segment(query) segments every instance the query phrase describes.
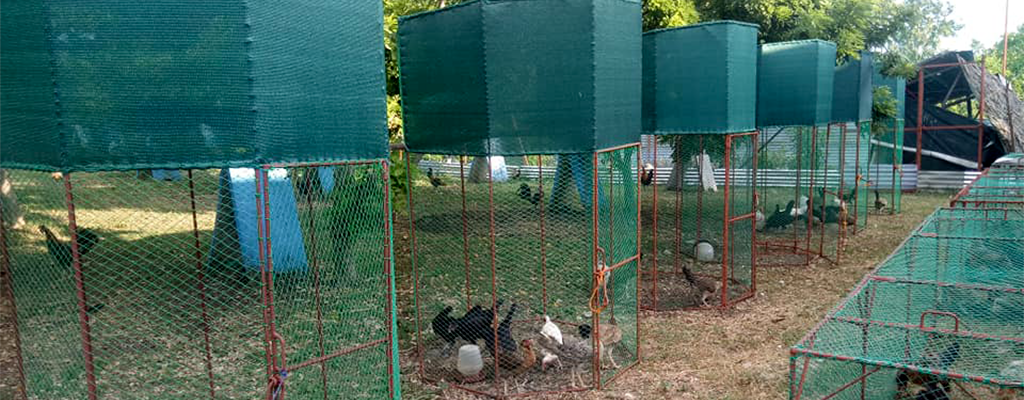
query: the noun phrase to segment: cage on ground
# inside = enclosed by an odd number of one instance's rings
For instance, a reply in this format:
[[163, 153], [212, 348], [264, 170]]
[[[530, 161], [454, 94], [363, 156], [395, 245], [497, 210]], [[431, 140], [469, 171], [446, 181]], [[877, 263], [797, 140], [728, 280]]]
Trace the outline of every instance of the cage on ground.
[[823, 253], [825, 240], [839, 236], [839, 212], [835, 194], [830, 196], [824, 184], [827, 180], [828, 123], [831, 119], [835, 60], [835, 44], [817, 40], [765, 44], [761, 46], [758, 64], [758, 99], [757, 124], [760, 131], [757, 157], [758, 167], [757, 186], [758, 202], [764, 223], [759, 225], [757, 242], [758, 266], [807, 265]]
[[404, 128], [409, 170], [409, 218], [414, 287], [416, 362], [419, 375], [427, 382], [449, 382], [459, 389], [491, 397], [513, 397], [602, 387], [638, 361], [637, 287], [639, 193], [640, 49], [640, 6], [637, 2], [578, 0], [561, 2], [529, 1], [477, 1], [402, 18], [399, 23]]
[[1024, 209], [1024, 168], [1016, 167], [1001, 167], [997, 166], [986, 169], [974, 180], [959, 191], [950, 202], [951, 207], [994, 209], [1010, 208], [1015, 209]]
[[868, 184], [871, 192], [869, 212], [873, 214], [892, 215], [900, 213], [902, 196], [904, 119], [906, 94], [906, 83], [903, 78], [886, 76], [881, 73], [881, 63], [876, 63], [873, 67], [872, 82], [877, 99], [882, 109], [888, 108], [892, 116], [874, 115], [871, 124], [870, 166], [867, 170]]
[[648, 137], [641, 183], [651, 188], [645, 198], [644, 224], [650, 227], [643, 240], [642, 289], [642, 307], [652, 310], [715, 309], [727, 307], [753, 296], [755, 288], [754, 253], [756, 157], [758, 144], [755, 123], [757, 59], [757, 25], [728, 21], [722, 21], [644, 33], [643, 128]]
[[[398, 397], [393, 321], [385, 104], [383, 93], [381, 4], [341, 3], [329, 8], [274, 4], [241, 7], [240, 2], [222, 1], [180, 6], [161, 4], [158, 14], [141, 6], [92, 1], [3, 4], [3, 92], [0, 221], [4, 295], [13, 305], [13, 330], [1, 333], [16, 344], [11, 386], [24, 398], [171, 398]], [[300, 33], [276, 30], [276, 22], [319, 21]], [[247, 42], [247, 31], [262, 39]], [[341, 65], [346, 75], [329, 72]], [[344, 28], [332, 22], [346, 17]], [[147, 68], [158, 59], [162, 68]]]
[[[847, 234], [855, 234], [867, 227], [868, 209], [868, 193], [869, 183], [867, 179], [868, 160], [870, 143], [870, 125], [873, 102], [872, 70], [873, 54], [863, 50], [857, 58], [849, 57], [835, 71], [832, 116], [832, 122], [826, 136], [829, 141], [829, 159], [834, 156], [839, 160], [829, 163], [830, 170], [839, 172], [838, 181], [830, 181], [824, 186], [837, 192], [842, 207], [847, 216], [844, 221], [840, 221], [840, 246], [844, 243]], [[830, 144], [834, 140], [838, 145]]]
[[1020, 324], [1020, 311], [1024, 306], [1024, 274], [1019, 261], [1024, 254], [1024, 244], [1019, 235], [1024, 218], [1020, 210], [970, 209], [938, 209], [904, 242], [790, 352], [790, 398], [1007, 398], [1024, 389], [1024, 372], [1018, 356], [1024, 352], [1024, 328]]

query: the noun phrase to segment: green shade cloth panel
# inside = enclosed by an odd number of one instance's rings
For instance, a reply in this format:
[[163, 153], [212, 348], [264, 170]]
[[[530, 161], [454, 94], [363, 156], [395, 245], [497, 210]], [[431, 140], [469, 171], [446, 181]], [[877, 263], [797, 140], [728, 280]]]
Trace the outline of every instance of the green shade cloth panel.
[[873, 94], [872, 77], [873, 72], [872, 65], [873, 54], [862, 50], [859, 59], [850, 59], [835, 69], [832, 114], [832, 122], [850, 122], [871, 121], [871, 115]]
[[140, 2], [113, 0], [68, 0], [28, 1], [3, 0], [0, 15], [0, 81], [0, 127], [3, 133], [0, 161], [7, 168], [79, 171], [158, 168], [194, 168], [252, 165], [258, 163], [336, 161], [385, 158], [388, 152], [383, 62], [383, 8], [381, 2], [328, 0], [253, 2], [238, 0], [156, 0]]
[[748, 132], [755, 130], [757, 75], [757, 25], [732, 21], [717, 21], [708, 23], [646, 32], [643, 37], [643, 82], [642, 123], [644, 134], [695, 134]]
[[641, 94], [641, 17], [639, 0], [493, 0], [472, 2], [400, 18], [398, 35], [405, 142], [410, 151], [422, 153], [484, 155], [559, 154], [588, 152], [639, 141]]
[[897, 108], [896, 119], [904, 119], [906, 103], [906, 80], [902, 77], [894, 77], [886, 76], [881, 73], [882, 67], [881, 63], [875, 62], [873, 65], [873, 79], [872, 84], [876, 87], [888, 87], [890, 92], [897, 101]]
[[760, 47], [758, 70], [758, 80], [757, 125], [762, 127], [767, 126], [807, 126], [825, 124], [831, 121], [831, 114], [836, 52], [836, 45], [831, 42], [816, 40], [806, 40], [765, 44]]

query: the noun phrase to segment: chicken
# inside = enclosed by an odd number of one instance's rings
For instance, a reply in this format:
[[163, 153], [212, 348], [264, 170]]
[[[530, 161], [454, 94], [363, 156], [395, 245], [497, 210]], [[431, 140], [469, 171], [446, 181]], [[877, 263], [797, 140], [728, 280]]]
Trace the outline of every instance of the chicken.
[[779, 204], [776, 204], [776, 209], [771, 216], [770, 215], [764, 224], [764, 230], [775, 229], [784, 229], [793, 223], [794, 217], [793, 212], [794, 210], [795, 202], [791, 200], [787, 205], [785, 211], [780, 210]]
[[719, 281], [709, 278], [695, 275], [685, 264], [682, 267], [685, 279], [694, 287], [700, 291], [701, 295], [700, 301], [703, 306], [708, 306], [708, 299], [722, 288]]
[[647, 186], [652, 185], [653, 181], [655, 169], [651, 164], [647, 163], [643, 165], [641, 172], [641, 177], [640, 177], [642, 185]]
[[618, 364], [615, 361], [612, 355], [613, 346], [620, 342], [622, 338], [622, 332], [616, 324], [615, 325], [613, 320], [609, 324], [600, 326], [598, 345], [599, 356], [603, 366], [603, 364], [606, 356], [610, 362], [612, 367], [616, 369], [620, 368]]
[[427, 175], [429, 179], [432, 186], [435, 187], [446, 186], [446, 185], [440, 178], [435, 176], [432, 168], [428, 168], [427, 173]]
[[874, 192], [875, 197], [874, 206], [874, 207], [876, 211], [880, 211], [886, 208], [887, 206], [887, 202], [886, 200], [881, 198], [879, 193], [876, 189]]
[[522, 183], [517, 191], [517, 195], [521, 198], [528, 201], [534, 205], [538, 205], [542, 197], [542, 192], [539, 186], [537, 193], [532, 193], [530, 186], [525, 183]]
[[517, 180], [521, 179], [521, 172], [522, 174], [521, 168], [515, 168], [511, 177], [512, 180]]
[[758, 231], [763, 231], [766, 225], [766, 220], [764, 215], [761, 210], [762, 209], [757, 209], [755, 215], [755, 229]]
[[564, 344], [562, 334], [558, 326], [553, 323], [549, 317], [550, 316], [544, 315], [545, 322], [539, 333], [547, 339], [556, 343], [560, 346]]
[[[949, 399], [948, 392], [952, 390], [950, 380], [908, 369], [901, 369], [896, 378], [897, 399], [912, 398], [916, 400], [942, 400]], [[923, 367], [933, 370], [945, 370], [959, 358], [960, 352], [960, 344], [957, 340], [939, 352], [926, 349], [919, 362]], [[910, 384], [920, 386], [925, 389], [915, 395], [907, 393]]]
[[[521, 343], [518, 360], [509, 360], [517, 363], [513, 371], [513, 375], [521, 375], [527, 371], [535, 365], [537, 361], [537, 357], [533, 347], [532, 341], [529, 339], [525, 339]], [[503, 362], [506, 358], [502, 358]]]
[[[43, 225], [39, 225], [39, 229], [46, 237], [45, 241], [47, 250], [51, 257], [55, 259], [60, 266], [71, 267], [73, 261], [71, 245], [69, 242], [64, 242], [58, 239], [50, 229]], [[88, 228], [80, 228], [77, 233], [78, 250], [80, 258], [88, 254], [94, 246], [98, 243], [99, 239], [98, 235]]]
[[560, 359], [558, 355], [545, 349], [542, 347], [540, 348], [541, 358], [541, 368], [542, 372], [546, 370], [549, 365], [554, 364], [559, 368], [561, 368], [561, 363]]
[[[508, 312], [497, 328], [498, 344], [502, 353], [507, 354], [513, 354], [517, 349], [517, 345], [511, 334], [511, 328], [512, 318], [517, 310], [518, 308], [518, 304], [513, 303]], [[484, 341], [492, 355], [494, 355], [496, 351], [493, 336], [488, 334]]]
[[436, 335], [446, 342], [446, 349], [455, 343], [457, 336], [454, 330], [456, 320], [450, 314], [454, 308], [450, 306], [447, 306], [437, 315], [432, 320], [431, 325], [433, 330]]

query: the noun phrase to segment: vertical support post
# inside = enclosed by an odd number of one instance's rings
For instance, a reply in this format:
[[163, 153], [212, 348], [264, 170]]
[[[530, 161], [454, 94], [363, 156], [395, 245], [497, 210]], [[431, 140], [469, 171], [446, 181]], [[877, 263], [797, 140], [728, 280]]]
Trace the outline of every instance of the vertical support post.
[[[13, 272], [10, 266], [10, 256], [7, 244], [8, 240], [6, 233], [7, 228], [3, 225], [3, 205], [0, 203], [0, 274], [4, 278], [0, 285], [2, 285], [3, 293], [6, 293], [11, 306], [11, 314], [14, 332], [13, 339], [16, 350], [16, 358], [18, 377], [19, 391], [23, 398], [28, 398], [27, 382], [24, 370], [24, 363], [20, 338], [20, 331], [18, 327], [18, 317], [16, 301], [14, 293]], [[0, 175], [5, 174], [1, 170]]]
[[[273, 300], [274, 290], [274, 275], [271, 238], [272, 238], [270, 221], [271, 205], [269, 193], [269, 165], [257, 168], [257, 190], [262, 191], [261, 196], [258, 200], [258, 207], [262, 209], [262, 220], [258, 225], [263, 225], [263, 243], [266, 268], [264, 288], [265, 296], [265, 307], [269, 345], [271, 350], [270, 359], [271, 377], [273, 378], [285, 365], [279, 365], [278, 355], [285, 350], [279, 348], [279, 342], [277, 335], [275, 323], [276, 319]], [[285, 396], [284, 381], [279, 381], [277, 390], [280, 399]], [[273, 392], [268, 395], [273, 397]]]
[[757, 179], [760, 132], [759, 130], [754, 130], [751, 142], [752, 149], [751, 186], [753, 189], [752, 197], [753, 196], [752, 202], [754, 209], [755, 217], [751, 219], [751, 292], [756, 295], [756, 284], [757, 280], [756, 275], [758, 265], [757, 246], [757, 231], [756, 227], [757, 221], [756, 215], [761, 197], [757, 191]]
[[[641, 214], [641, 183], [639, 178], [642, 173], [642, 159], [641, 154], [642, 146], [636, 145], [636, 164], [638, 174], [636, 184], [636, 195], [635, 199], [636, 213], [636, 240], [635, 244], [636, 266], [636, 273], [638, 278], [641, 278], [641, 246], [641, 232], [642, 227]], [[636, 300], [635, 315], [640, 316], [640, 301], [641, 297], [640, 288], [640, 284], [641, 280], [638, 279], [636, 287]], [[636, 340], [636, 362], [640, 362], [641, 356], [641, 351], [640, 340]], [[636, 323], [637, 338], [642, 337], [640, 333], [640, 324]]]
[[540, 199], [538, 202], [540, 214], [540, 247], [541, 263], [542, 285], [542, 309], [544, 314], [547, 315], [548, 295], [547, 296], [546, 246], [546, 231], [545, 210], [544, 206], [545, 200], [543, 189], [543, 170], [542, 157], [537, 154], [538, 188], [540, 195]]
[[977, 167], [978, 171], [983, 171], [983, 143], [984, 131], [985, 97], [986, 78], [985, 63], [984, 56], [980, 63], [980, 72], [981, 76], [979, 110], [978, 121], [978, 132], [977, 155]]
[[917, 168], [919, 174], [921, 170], [921, 158], [923, 129], [923, 108], [924, 86], [924, 68], [922, 65], [918, 72], [917, 108], [916, 145], [917, 145], [915, 159], [915, 161]]
[[95, 369], [91, 339], [91, 330], [89, 318], [87, 311], [87, 300], [85, 290], [84, 273], [78, 241], [77, 225], [71, 178], [71, 172], [63, 175], [70, 234], [72, 261], [77, 293], [83, 356], [86, 375], [87, 395], [89, 400], [94, 400], [98, 399]]
[[[310, 259], [313, 274], [316, 315], [316, 327], [317, 331], [319, 356], [322, 357], [326, 356], [325, 350], [322, 310], [322, 303], [320, 274], [318, 258], [315, 221], [314, 208], [312, 196], [313, 187], [312, 182], [312, 174], [317, 173], [316, 167], [307, 167], [305, 171], [304, 176], [306, 191], [306, 201], [309, 214], [308, 218], [309, 222], [308, 226], [310, 246]], [[320, 363], [323, 392], [325, 400], [328, 398], [327, 370], [326, 361]]]
[[[697, 204], [696, 227], [696, 241], [700, 241], [702, 238], [703, 196], [704, 188], [704, 174], [709, 172], [704, 170], [704, 162], [706, 154], [705, 152], [704, 135], [700, 135], [698, 139], [698, 146], [700, 161], [698, 164], [698, 177], [699, 181], [697, 193]], [[694, 254], [693, 249], [690, 249], [692, 254]], [[714, 178], [712, 170], [712, 179]]]
[[[610, 257], [607, 261], [609, 267], [616, 264], [615, 234], [614, 213], [616, 208], [614, 200], [615, 183], [614, 182], [614, 161], [608, 162], [609, 172], [609, 193], [608, 198], [609, 204], [608, 208], [609, 214], [608, 230], [609, 250]], [[614, 275], [612, 271], [607, 272], [606, 282], [611, 280], [611, 284], [608, 287], [610, 301], [608, 305], [610, 320], [614, 322]], [[616, 159], [614, 151], [607, 153], [612, 160]], [[598, 188], [594, 187], [594, 191], [597, 192]]]
[[[809, 188], [809, 200], [807, 220], [807, 228], [805, 236], [806, 253], [805, 254], [805, 265], [809, 265], [811, 260], [811, 244], [813, 225], [811, 221], [813, 220], [814, 195], [815, 173], [817, 169], [816, 152], [817, 126], [812, 126], [811, 131], [811, 144], [809, 166], [810, 177]], [[820, 255], [820, 250], [818, 254]]]
[[273, 354], [274, 354], [272, 334], [270, 327], [269, 313], [267, 305], [269, 301], [266, 286], [269, 279], [266, 264], [267, 255], [265, 247], [263, 243], [265, 235], [265, 228], [262, 222], [264, 209], [263, 210], [262, 176], [259, 168], [253, 168], [255, 187], [255, 194], [257, 237], [257, 245], [259, 256], [259, 265], [261, 281], [261, 289], [260, 294], [263, 307], [261, 311], [263, 318], [264, 341], [266, 369], [266, 373], [269, 384], [266, 396], [266, 400], [273, 400], [274, 382], [273, 378], [275, 373]]
[[682, 262], [681, 257], [682, 238], [681, 235], [682, 229], [681, 225], [682, 211], [682, 193], [684, 189], [686, 169], [682, 166], [682, 160], [675, 160], [676, 151], [675, 147], [680, 146], [679, 137], [673, 137], [673, 170], [679, 169], [676, 175], [675, 208], [673, 216], [674, 224], [674, 246], [672, 250], [674, 269], [674, 274], [680, 274]]
[[[652, 224], [651, 228], [652, 232], [652, 288], [651, 296], [654, 310], [659, 310], [658, 305], [658, 232], [659, 228], [658, 223], [658, 164], [657, 151], [658, 149], [657, 136], [652, 135], [653, 151], [652, 149], [653, 159], [652, 164], [653, 168], [651, 185], [653, 189], [652, 208]], [[638, 188], [638, 208], [640, 207], [639, 186]], [[641, 172], [641, 179], [643, 178], [642, 173], [642, 168], [638, 167]], [[638, 154], [642, 152], [638, 151]]]
[[[805, 165], [803, 161], [804, 131], [803, 127], [799, 127], [797, 131], [798, 138], [797, 143], [797, 154], [796, 183], [794, 186], [794, 199], [799, 199], [801, 196], [800, 191], [802, 182], [802, 174]], [[801, 249], [798, 244], [797, 229], [792, 229], [792, 236], [794, 252]], [[806, 239], [806, 244], [804, 250], [805, 265], [809, 265], [809, 239]], [[811, 220], [811, 215], [805, 215], [805, 232], [809, 233], [811, 226], [810, 222]], [[811, 212], [811, 203], [806, 203], [807, 208], [807, 212]], [[798, 208], [803, 205], [797, 205]], [[767, 192], [767, 184], [765, 190]]]
[[[394, 285], [392, 266], [392, 235], [390, 199], [390, 168], [387, 160], [381, 160], [382, 182], [384, 193], [383, 199], [384, 227], [384, 260], [385, 294], [387, 322], [387, 348], [386, 352], [388, 381], [390, 399], [397, 399], [398, 393], [396, 393], [394, 363], [394, 331], [395, 327], [393, 301]], [[326, 384], [325, 380], [325, 398], [327, 397]]]
[[[592, 210], [592, 285], [593, 290], [597, 290], [597, 277], [599, 265], [598, 262], [599, 218], [598, 195], [598, 152], [592, 152], [592, 164], [591, 168], [592, 174], [591, 190], [592, 202], [591, 206]], [[599, 390], [601, 389], [600, 370], [600, 342], [598, 339], [600, 336], [600, 316], [598, 312], [592, 312], [592, 324], [593, 328], [592, 337], [592, 372], [593, 385]]]
[[212, 368], [212, 355], [210, 341], [209, 337], [210, 333], [210, 328], [206, 300], [204, 268], [202, 260], [202, 253], [198, 227], [193, 171], [190, 168], [187, 172], [193, 230], [193, 242], [199, 294], [201, 307], [203, 335], [204, 335], [205, 364], [209, 385], [211, 399], [215, 399], [215, 391], [214, 376]]
[[725, 150], [724, 163], [725, 175], [723, 183], [724, 184], [723, 227], [722, 254], [721, 287], [721, 307], [726, 307], [728, 303], [728, 276], [730, 269], [730, 223], [730, 189], [731, 157], [732, 135], [725, 135]]
[[[472, 303], [471, 299], [470, 282], [470, 263], [469, 250], [467, 206], [466, 199], [465, 180], [464, 167], [466, 160], [466, 156], [460, 155], [459, 160], [460, 185], [461, 197], [461, 205], [463, 248], [464, 263], [465, 285], [466, 304], [465, 305], [467, 312], [470, 308]], [[489, 160], [488, 161], [489, 168]]]
[[[497, 287], [496, 264], [496, 241], [495, 212], [493, 182], [493, 171], [489, 165], [490, 160], [488, 158], [488, 182], [489, 226], [490, 257], [491, 261], [491, 276], [492, 280], [491, 284], [492, 304], [492, 320], [497, 320], [498, 311], [497, 308]], [[498, 393], [500, 374], [499, 375], [500, 353], [498, 350], [498, 325], [492, 323], [494, 346], [494, 375], [495, 379], [494, 384], [495, 393]]]
[[410, 257], [414, 283], [413, 293], [416, 330], [416, 341], [418, 364], [418, 371], [421, 378], [425, 378], [424, 356], [422, 335], [420, 323], [421, 319], [420, 306], [419, 308], [420, 275], [418, 269], [418, 245], [415, 226], [414, 198], [413, 193], [414, 187], [412, 181], [412, 167], [411, 158], [408, 150], [404, 150], [404, 155], [406, 166], [406, 181], [408, 206], [410, 229], [411, 251]]

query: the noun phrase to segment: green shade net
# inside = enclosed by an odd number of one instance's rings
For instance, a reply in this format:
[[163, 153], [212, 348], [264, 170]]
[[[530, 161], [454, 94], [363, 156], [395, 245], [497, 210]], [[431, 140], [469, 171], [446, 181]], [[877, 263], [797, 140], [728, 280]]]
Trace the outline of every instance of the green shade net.
[[643, 37], [643, 131], [650, 134], [729, 133], [749, 132], [755, 129], [755, 121], [757, 66], [757, 25], [731, 21], [721, 21], [647, 32]]
[[586, 152], [639, 141], [641, 84], [640, 2], [631, 0], [578, 0], [555, 2], [532, 0], [507, 1], [499, 0], [472, 2], [403, 18], [399, 22], [400, 65], [405, 142], [411, 152], [482, 155], [559, 154]]
[[860, 52], [860, 59], [849, 59], [843, 65], [836, 67], [833, 88], [832, 122], [848, 122], [867, 121], [871, 119], [873, 86], [872, 85], [872, 63], [873, 55], [869, 52]]
[[2, 2], [2, 55], [0, 125], [5, 137], [0, 157], [5, 167], [94, 171], [111, 169], [190, 168], [274, 162], [329, 161], [385, 158], [387, 151], [383, 58], [382, 5], [378, 2], [313, 2], [175, 1], [163, 0], [135, 3], [107, 0], [59, 0], [32, 2], [6, 1]]
[[817, 40], [809, 40], [763, 44], [760, 48], [758, 67], [758, 77], [757, 126], [812, 125], [824, 124], [830, 121], [831, 115], [836, 47], [834, 43]]

